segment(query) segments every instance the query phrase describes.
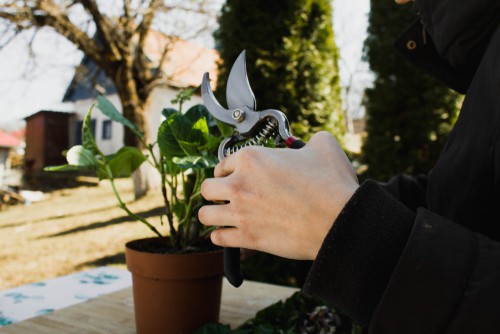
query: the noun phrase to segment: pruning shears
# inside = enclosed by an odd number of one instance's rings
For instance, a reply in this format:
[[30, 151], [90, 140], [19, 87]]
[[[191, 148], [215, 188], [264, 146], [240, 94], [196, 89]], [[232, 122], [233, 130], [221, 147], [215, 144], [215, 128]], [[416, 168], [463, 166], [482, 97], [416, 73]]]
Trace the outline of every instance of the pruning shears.
[[[227, 108], [222, 107], [213, 94], [208, 73], [204, 74], [201, 87], [203, 101], [206, 107], [213, 117], [224, 123], [234, 127], [234, 132], [220, 143], [217, 156], [221, 160], [245, 147], [255, 145], [266, 146], [273, 140], [276, 147], [286, 147], [297, 149], [303, 147], [305, 143], [291, 134], [289, 123], [284, 113], [275, 109], [269, 109], [258, 111], [254, 94], [250, 86], [246, 69], [245, 51], [242, 51], [233, 65], [228, 78], [226, 90]], [[233, 286], [238, 287], [242, 284], [243, 278], [240, 268], [240, 248], [224, 248], [224, 269], [226, 278]]]

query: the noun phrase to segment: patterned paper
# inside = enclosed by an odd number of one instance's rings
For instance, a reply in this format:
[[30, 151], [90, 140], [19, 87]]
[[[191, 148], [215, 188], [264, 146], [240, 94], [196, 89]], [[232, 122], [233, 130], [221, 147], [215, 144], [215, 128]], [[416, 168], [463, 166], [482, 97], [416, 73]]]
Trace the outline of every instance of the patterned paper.
[[8, 290], [0, 291], [0, 327], [41, 315], [88, 300], [131, 286], [131, 274], [128, 270], [112, 267], [100, 267], [89, 270], [39, 282], [13, 288]]

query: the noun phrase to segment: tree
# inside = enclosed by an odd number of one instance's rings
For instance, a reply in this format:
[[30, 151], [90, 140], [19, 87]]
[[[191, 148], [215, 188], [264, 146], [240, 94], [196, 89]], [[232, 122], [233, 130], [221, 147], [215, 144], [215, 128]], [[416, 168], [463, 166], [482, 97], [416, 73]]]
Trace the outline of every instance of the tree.
[[363, 144], [361, 161], [369, 167], [363, 176], [383, 180], [402, 172], [415, 175], [428, 172], [433, 166], [443, 146], [447, 136], [457, 116], [458, 95], [447, 88], [435, 79], [415, 68], [399, 55], [392, 44], [405, 27], [417, 17], [410, 6], [396, 6], [393, 2], [372, 0], [369, 21], [368, 37], [365, 42], [366, 57], [375, 76], [374, 87], [366, 90], [367, 136]]
[[[171, 45], [167, 42], [158, 61], [152, 61], [146, 53], [146, 40], [152, 30], [169, 31], [166, 36], [172, 42], [179, 38], [174, 29], [186, 19], [187, 13], [197, 13], [204, 16], [213, 13], [213, 0], [172, 1], [154, 0], [130, 0], [114, 1], [111, 6], [108, 1], [88, 0], [7, 0], [0, 3], [0, 26], [3, 30], [4, 34], [0, 40], [0, 49], [23, 32], [31, 32], [35, 38], [37, 30], [44, 28], [52, 30], [69, 41], [102, 70], [115, 86], [122, 105], [124, 116], [136, 124], [142, 132], [147, 133], [148, 129], [145, 109], [154, 88], [168, 80], [160, 66], [166, 58]], [[126, 128], [124, 141], [128, 145], [140, 146], [133, 134]], [[206, 26], [199, 23], [198, 27], [190, 27], [193, 36]]]
[[221, 59], [216, 93], [221, 100], [225, 101], [225, 89], [228, 75], [234, 61], [242, 50], [247, 50], [247, 68], [250, 82], [255, 93], [259, 111], [269, 108], [282, 110], [289, 119], [294, 134], [305, 139], [318, 130], [329, 130], [341, 138], [345, 131], [344, 119], [341, 107], [338, 61], [339, 55], [335, 44], [332, 23], [332, 10], [330, 1], [324, 0], [274, 1], [256, 0], [227, 0], [223, 6], [219, 21], [219, 27], [214, 36]]
[[[168, 83], [168, 78], [162, 70], [161, 66], [167, 58], [173, 42], [182, 37], [187, 38], [196, 36], [208, 26], [209, 16], [215, 14], [216, 0], [191, 0], [187, 1], [171, 0], [125, 0], [110, 2], [103, 0], [7, 0], [0, 3], [0, 26], [5, 34], [0, 39], [0, 49], [22, 33], [31, 33], [33, 40], [40, 29], [50, 29], [70, 42], [98, 67], [114, 85], [122, 106], [123, 115], [138, 126], [139, 130], [148, 138], [149, 127], [147, 123], [146, 111], [150, 96], [157, 86]], [[152, 59], [147, 53], [147, 39], [153, 31], [162, 33], [165, 43], [158, 59]], [[149, 187], [148, 179], [143, 173], [148, 171], [143, 169], [134, 175], [135, 192], [137, 198], [146, 193]], [[124, 136], [125, 144], [141, 148], [141, 144], [127, 127]], [[196, 21], [196, 25], [186, 26], [189, 21]]]

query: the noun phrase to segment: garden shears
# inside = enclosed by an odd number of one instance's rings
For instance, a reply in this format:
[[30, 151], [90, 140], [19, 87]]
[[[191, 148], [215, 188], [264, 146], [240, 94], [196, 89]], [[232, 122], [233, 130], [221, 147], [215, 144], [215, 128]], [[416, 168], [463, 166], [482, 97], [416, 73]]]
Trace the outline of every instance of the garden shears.
[[[288, 120], [283, 112], [275, 109], [269, 109], [258, 111], [254, 94], [250, 86], [246, 69], [245, 51], [242, 51], [234, 63], [229, 74], [226, 90], [227, 108], [222, 107], [213, 94], [208, 73], [204, 74], [201, 87], [202, 97], [204, 104], [213, 117], [224, 123], [234, 127], [234, 132], [220, 143], [218, 150], [218, 158], [221, 160], [247, 146], [266, 146], [273, 142], [276, 147], [287, 147], [297, 149], [305, 146], [304, 142], [292, 136]], [[240, 248], [224, 248], [224, 266], [225, 276], [232, 285], [236, 287], [240, 286], [244, 280], [240, 270]]]

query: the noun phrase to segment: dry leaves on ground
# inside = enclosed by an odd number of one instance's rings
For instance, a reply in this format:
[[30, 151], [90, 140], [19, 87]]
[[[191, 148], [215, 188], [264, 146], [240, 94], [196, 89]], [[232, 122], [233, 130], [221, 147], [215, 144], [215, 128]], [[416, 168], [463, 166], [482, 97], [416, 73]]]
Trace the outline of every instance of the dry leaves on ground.
[[[0, 290], [47, 279], [102, 265], [114, 265], [124, 267], [124, 246], [127, 241], [140, 237], [154, 236], [143, 224], [132, 220], [116, 205], [116, 201], [109, 183], [104, 181], [96, 186], [60, 190], [47, 194], [45, 200], [27, 205], [19, 205], [11, 207], [5, 211], [0, 211]], [[137, 201], [133, 201], [133, 188], [131, 180], [118, 180], [118, 189], [133, 212], [149, 217], [161, 231], [165, 231], [167, 227], [161, 227], [158, 216], [161, 211], [161, 196], [155, 191]]]

